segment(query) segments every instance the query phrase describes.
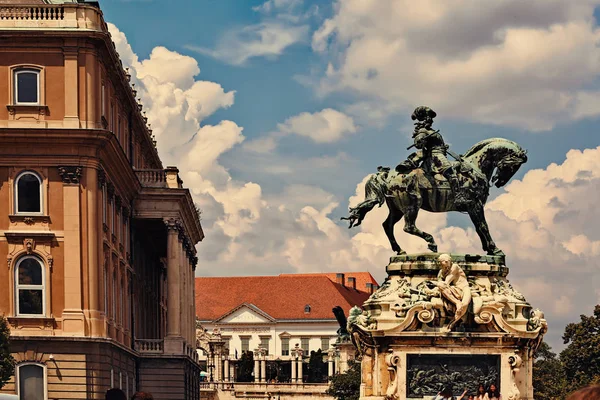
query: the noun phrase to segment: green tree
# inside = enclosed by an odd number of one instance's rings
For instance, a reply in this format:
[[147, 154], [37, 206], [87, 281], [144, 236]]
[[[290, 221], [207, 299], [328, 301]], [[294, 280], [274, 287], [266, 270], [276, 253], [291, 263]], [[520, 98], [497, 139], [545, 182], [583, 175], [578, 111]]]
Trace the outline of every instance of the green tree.
[[339, 400], [358, 400], [360, 394], [361, 372], [361, 364], [357, 361], [351, 361], [349, 364], [349, 369], [344, 373], [334, 375], [331, 379], [330, 387], [327, 389], [326, 394], [330, 395]]
[[563, 365], [561, 361], [554, 352], [551, 351], [551, 347], [543, 341], [534, 356], [533, 375], [534, 396], [536, 400], [554, 400], [565, 399], [567, 392], [568, 382], [567, 382]]
[[321, 383], [326, 381], [327, 371], [327, 366], [325, 362], [323, 362], [323, 353], [321, 349], [317, 351], [311, 351], [308, 366], [308, 373], [307, 382], [312, 383]]
[[249, 351], [244, 351], [241, 356], [237, 364], [237, 382], [250, 382], [254, 381], [253, 371], [254, 367], [253, 352]]
[[10, 332], [7, 321], [4, 316], [0, 316], [0, 389], [8, 382], [13, 375], [14, 371], [15, 361], [10, 352], [9, 345]]
[[563, 337], [564, 343], [569, 345], [560, 353], [560, 359], [564, 368], [566, 378], [571, 384], [569, 389], [572, 391], [584, 386], [591, 384], [600, 383], [600, 305], [596, 305], [592, 316], [580, 315], [581, 321], [577, 323], [571, 323], [567, 325]]

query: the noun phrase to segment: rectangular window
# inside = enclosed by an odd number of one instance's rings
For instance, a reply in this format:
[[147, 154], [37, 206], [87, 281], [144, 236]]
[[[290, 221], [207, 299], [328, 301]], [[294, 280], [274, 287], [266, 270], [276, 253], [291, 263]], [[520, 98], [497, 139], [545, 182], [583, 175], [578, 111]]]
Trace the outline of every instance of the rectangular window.
[[270, 340], [271, 338], [267, 336], [261, 336], [260, 339], [260, 343], [259, 347], [260, 347], [267, 350], [267, 354], [269, 354], [269, 346]]
[[289, 347], [290, 339], [288, 338], [281, 338], [281, 355], [284, 356], [289, 356]]
[[303, 356], [309, 356], [309, 338], [301, 338], [301, 348], [303, 351]]
[[110, 124], [109, 131], [110, 129], [113, 133], [114, 131], [114, 105], [111, 101], [110, 106], [110, 110], [109, 120]]
[[108, 312], [108, 300], [109, 296], [108, 281], [108, 266], [106, 262], [103, 271], [104, 277], [103, 275], [104, 289], [104, 310], [105, 316]]
[[120, 239], [121, 223], [120, 225], [121, 216], [119, 211], [117, 208], [116, 215], [116, 228], [114, 231], [116, 235], [117, 239], [117, 242], [119, 242], [121, 238]]
[[124, 217], [123, 225], [124, 225], [123, 229], [124, 229], [123, 239], [125, 252], [128, 252], [129, 250], [129, 219], [128, 217]]
[[321, 350], [324, 352], [328, 350], [329, 348], [329, 343], [330, 339], [327, 337], [322, 337], [321, 340]]
[[39, 104], [39, 71], [33, 70], [17, 70], [14, 75], [15, 104], [31, 105], [35, 105]]
[[249, 347], [250, 337], [240, 337], [241, 343], [241, 350], [243, 354], [243, 352], [247, 352], [249, 351]]
[[225, 342], [223, 346], [225, 350], [225, 354], [230, 354], [230, 345], [231, 337], [223, 336], [222, 339]]
[[111, 309], [112, 313], [112, 316], [115, 322], [116, 322], [117, 317], [116, 316], [117, 307], [116, 309], [117, 297], [117, 282], [116, 273], [117, 272], [113, 273], [112, 286], [112, 305]]

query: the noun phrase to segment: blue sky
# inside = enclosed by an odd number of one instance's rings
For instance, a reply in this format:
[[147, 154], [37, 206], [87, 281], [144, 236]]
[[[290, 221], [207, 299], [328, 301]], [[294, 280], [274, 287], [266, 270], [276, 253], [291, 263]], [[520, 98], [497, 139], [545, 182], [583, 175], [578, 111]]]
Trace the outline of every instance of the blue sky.
[[[197, 275], [233, 275], [342, 270], [368, 270], [381, 282], [390, 249], [380, 227], [386, 210], [373, 211], [359, 230], [349, 232], [339, 219], [362, 195], [361, 179], [381, 165], [394, 166], [406, 156], [412, 127], [410, 116], [413, 108], [424, 103], [439, 112], [435, 124], [455, 152], [462, 153], [479, 140], [495, 136], [512, 139], [528, 150], [529, 160], [505, 189], [493, 189], [487, 214], [493, 236], [507, 254], [511, 281], [534, 304], [544, 309], [552, 329], [548, 337], [556, 348], [565, 324], [592, 310], [600, 294], [600, 230], [597, 226], [600, 216], [594, 200], [600, 195], [600, 136], [598, 126], [600, 114], [600, 33], [596, 19], [598, 1], [573, 2], [500, 0], [492, 4], [469, 0], [411, 2], [403, 0], [348, 0], [343, 2], [299, 0], [259, 0], [137, 1], [105, 0], [100, 3], [124, 62], [131, 68], [166, 164], [177, 163], [185, 183], [204, 212], [205, 241], [198, 246], [200, 261]], [[423, 213], [417, 224], [433, 234], [443, 251], [482, 251], [467, 217], [460, 215], [434, 215]], [[424, 251], [424, 243], [401, 232], [401, 222], [396, 231], [408, 251]]]

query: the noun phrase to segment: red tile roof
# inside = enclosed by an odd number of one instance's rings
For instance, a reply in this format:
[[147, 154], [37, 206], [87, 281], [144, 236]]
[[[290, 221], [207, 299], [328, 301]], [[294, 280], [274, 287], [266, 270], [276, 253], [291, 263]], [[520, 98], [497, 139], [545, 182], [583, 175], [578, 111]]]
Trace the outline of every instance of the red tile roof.
[[[342, 307], [346, 313], [355, 305], [361, 305], [371, 295], [363, 291], [356, 290], [336, 283], [326, 274], [283, 274], [279, 276], [216, 277], [202, 277], [196, 278], [196, 315], [202, 321], [215, 321], [243, 303], [252, 304], [273, 318], [286, 320], [295, 319], [335, 319], [331, 309], [338, 305]], [[310, 313], [304, 313], [305, 305], [310, 305], [311, 309]]]
[[[354, 277], [356, 280], [356, 289], [360, 291], [366, 292], [370, 290], [367, 287], [367, 282], [378, 286], [377, 282], [369, 272], [339, 272], [344, 274], [345, 282], [345, 286], [350, 286], [348, 278]], [[278, 276], [325, 276], [334, 282], [337, 282], [337, 273], [308, 273], [306, 274], [281, 274]]]

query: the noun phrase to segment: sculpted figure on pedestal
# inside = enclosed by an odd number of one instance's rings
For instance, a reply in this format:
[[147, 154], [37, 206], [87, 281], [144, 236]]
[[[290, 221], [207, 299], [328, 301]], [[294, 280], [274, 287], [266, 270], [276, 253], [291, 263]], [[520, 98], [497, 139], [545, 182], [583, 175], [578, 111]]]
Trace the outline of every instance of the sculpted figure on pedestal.
[[[431, 126], [436, 113], [428, 107], [422, 106], [414, 110], [413, 119], [417, 120], [413, 137], [418, 151], [401, 163], [392, 171], [387, 167], [378, 167], [377, 173], [370, 176], [365, 185], [365, 200], [349, 210], [349, 216], [342, 218], [350, 222], [350, 228], [360, 225], [366, 214], [376, 206], [388, 205], [389, 214], [383, 226], [392, 248], [398, 254], [406, 254], [397, 242], [394, 235], [394, 225], [404, 217], [404, 231], [420, 237], [426, 241], [430, 250], [437, 253], [437, 245], [432, 235], [417, 228], [416, 221], [420, 209], [432, 212], [445, 212], [456, 211], [468, 213], [481, 240], [483, 248], [489, 255], [505, 255], [494, 243], [485, 219], [484, 208], [492, 184], [499, 188], [506, 184], [527, 160], [526, 151], [516, 143], [507, 139], [497, 138], [484, 140], [476, 144], [462, 156], [450, 152], [439, 131], [433, 130]], [[451, 164], [446, 155], [452, 155], [458, 160]]]
[[437, 281], [431, 281], [439, 290], [441, 295], [445, 301], [445, 308], [454, 314], [454, 319], [447, 327], [448, 331], [465, 316], [472, 298], [470, 287], [465, 273], [459, 265], [452, 262], [451, 256], [447, 254], [441, 254], [438, 259], [441, 266]]

